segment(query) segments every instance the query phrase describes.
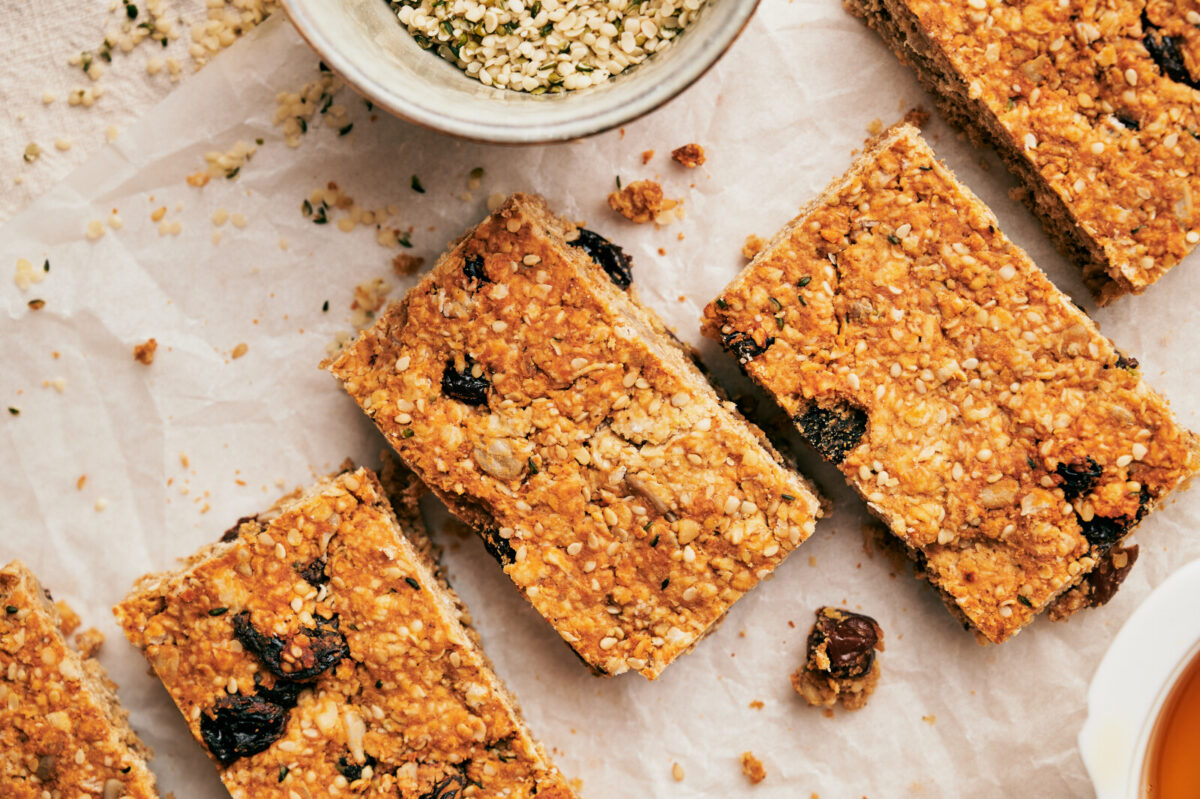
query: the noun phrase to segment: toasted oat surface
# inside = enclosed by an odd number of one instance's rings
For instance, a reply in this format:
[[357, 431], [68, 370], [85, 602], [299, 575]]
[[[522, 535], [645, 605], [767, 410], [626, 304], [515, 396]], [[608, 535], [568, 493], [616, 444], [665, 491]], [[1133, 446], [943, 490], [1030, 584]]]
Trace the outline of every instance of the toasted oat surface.
[[153, 799], [159, 796], [145, 760], [149, 752], [125, 722], [127, 714], [118, 704], [114, 686], [96, 661], [82, 657], [64, 640], [59, 614], [27, 567], [17, 560], [0, 570], [0, 794], [7, 799], [42, 799], [49, 796]]
[[781, 232], [705, 311], [705, 331], [739, 356], [746, 373], [770, 393], [907, 547], [951, 607], [993, 642], [1004, 641], [1074, 583], [1163, 496], [1198, 469], [1197, 438], [1176, 424], [1165, 402], [1143, 382], [1138, 371], [997, 227], [994, 216], [937, 161], [914, 127], [901, 124], [878, 139], [849, 171]]
[[[128, 638], [143, 651], [197, 737], [219, 763], [221, 779], [234, 797], [377, 795], [408, 797], [448, 796], [473, 784], [478, 796], [569, 798], [574, 793], [523, 724], [517, 707], [461, 619], [458, 600], [439, 579], [430, 560], [402, 532], [372, 471], [361, 469], [328, 479], [304, 495], [287, 497], [265, 515], [242, 521], [220, 541], [200, 551], [177, 573], [145, 576], [116, 611]], [[250, 742], [228, 752], [220, 721], [251, 726], [251, 714], [279, 723], [277, 728], [261, 722]], [[270, 639], [255, 645], [255, 635]]]
[[737, 598], [763, 578], [813, 530], [820, 503], [805, 481], [782, 465], [759, 432], [720, 399], [660, 321], [617, 288], [581, 248], [565, 243], [579, 231], [553, 216], [540, 198], [517, 195], [459, 241], [430, 274], [329, 366], [409, 465], [457, 514], [477, 528], [514, 583], [588, 664], [609, 675], [632, 670], [652, 678], [708, 631]]
[[1200, 241], [1200, 209], [1192, 199], [1200, 190], [1200, 85], [1193, 76], [1200, 77], [1200, 3], [1155, 1], [1066, 3], [1043, 0], [1013, 4], [986, 0], [849, 0], [851, 10], [864, 17], [955, 111], [954, 116], [995, 141], [1037, 197], [1036, 205], [1048, 227], [1079, 243], [1087, 281], [1101, 303], [1127, 292], [1140, 292], [1169, 270]]

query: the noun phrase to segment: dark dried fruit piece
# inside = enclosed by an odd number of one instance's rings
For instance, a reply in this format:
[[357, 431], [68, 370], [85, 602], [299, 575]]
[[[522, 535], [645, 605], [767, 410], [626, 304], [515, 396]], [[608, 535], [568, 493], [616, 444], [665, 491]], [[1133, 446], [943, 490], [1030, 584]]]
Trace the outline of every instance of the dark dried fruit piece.
[[485, 376], [476, 377], [472, 375], [472, 359], [467, 358], [465, 371], [461, 373], [455, 370], [453, 360], [448, 361], [445, 367], [441, 382], [442, 391], [446, 396], [469, 405], [479, 406], [488, 404], [487, 396], [490, 384]]
[[288, 710], [296, 706], [299, 694], [306, 688], [305, 684], [282, 678], [276, 678], [272, 686], [262, 685], [262, 675], [255, 673], [255, 684], [256, 688], [255, 695], [264, 700]]
[[297, 573], [307, 582], [312, 585], [318, 587], [328, 582], [329, 578], [325, 571], [327, 563], [323, 557], [318, 557], [305, 566], [296, 569]]
[[1097, 566], [1086, 578], [1091, 587], [1089, 604], [1094, 607], [1101, 606], [1111, 600], [1126, 577], [1139, 556], [1139, 549], [1137, 545], [1127, 547], [1115, 546], [1102, 558]]
[[508, 539], [503, 538], [497, 529], [487, 528], [480, 531], [480, 535], [489, 554], [503, 565], [509, 565], [515, 561], [515, 551]]
[[468, 280], [481, 283], [491, 281], [486, 272], [484, 259], [479, 255], [473, 254], [467, 256], [464, 261], [463, 271]]
[[1128, 113], [1118, 111], [1114, 115], [1114, 117], [1124, 128], [1135, 131], [1140, 130], [1140, 121]]
[[805, 438], [825, 458], [835, 464], [841, 463], [847, 453], [857, 447], [867, 430], [868, 417], [865, 411], [845, 402], [838, 401], [834, 407], [823, 407], [813, 401], [795, 420]]
[[57, 760], [54, 755], [44, 755], [39, 757], [35, 772], [35, 776], [43, 783], [49, 783], [54, 777], [56, 772]]
[[418, 799], [458, 799], [470, 782], [463, 773], [456, 773], [446, 777], [434, 785], [429, 792], [422, 794]]
[[875, 651], [880, 639], [880, 629], [874, 619], [864, 615], [829, 607], [822, 607], [817, 612], [817, 619], [807, 640], [809, 663], [813, 665], [822, 649], [829, 662], [828, 669], [816, 668], [836, 678], [843, 679], [860, 677], [870, 671], [874, 663]]
[[339, 619], [336, 615], [327, 621], [317, 616], [317, 628], [301, 627], [298, 632], [285, 639], [259, 632], [253, 625], [248, 611], [242, 611], [233, 617], [234, 634], [244, 647], [253, 654], [276, 676], [295, 681], [309, 680], [331, 668], [350, 653], [344, 638], [338, 630]]
[[1069, 501], [1089, 493], [1095, 486], [1103, 470], [1095, 460], [1089, 456], [1085, 456], [1082, 460], [1077, 460], [1069, 464], [1059, 463], [1056, 467], [1055, 471], [1062, 479], [1061, 487], [1065, 498]]
[[1095, 547], [1106, 548], [1111, 546], [1120, 540], [1136, 521], [1127, 517], [1107, 518], [1109, 517], [1094, 516], [1091, 520], [1085, 521], [1079, 517], [1079, 522], [1083, 533], [1089, 544]]
[[569, 243], [584, 250], [595, 263], [601, 267], [615, 285], [623, 290], [632, 284], [632, 261], [630, 256], [624, 252], [622, 248], [589, 229], [579, 228], [577, 238]]
[[224, 543], [236, 540], [239, 534], [241, 526], [249, 522], [253, 522], [257, 520], [257, 515], [240, 517], [235, 524], [223, 533], [219, 540]]
[[365, 763], [361, 764], [355, 763], [344, 756], [338, 759], [338, 770], [349, 782], [353, 782], [361, 778], [363, 770], [369, 766], [373, 768], [377, 761], [375, 758], [367, 754], [365, 758]]
[[745, 364], [765, 352], [775, 341], [774, 337], [768, 337], [764, 345], [759, 345], [752, 335], [737, 331], [722, 335], [722, 342], [725, 349], [735, 356], [740, 364]]
[[1180, 38], [1162, 34], [1159, 28], [1150, 21], [1146, 9], [1142, 8], [1141, 19], [1144, 35], [1143, 43], [1155, 63], [1167, 78], [1173, 81], [1200, 90], [1200, 83], [1194, 79], [1188, 69], [1180, 45]]
[[1139, 367], [1139, 363], [1137, 359], [1119, 352], [1118, 354], [1118, 358], [1115, 364], [1115, 367], [1130, 370], [1137, 370]]
[[283, 734], [287, 723], [288, 711], [282, 707], [255, 696], [232, 695], [220, 697], [209, 712], [201, 714], [200, 723], [201, 734], [205, 745], [222, 766], [228, 766], [239, 758], [254, 755], [267, 749]]

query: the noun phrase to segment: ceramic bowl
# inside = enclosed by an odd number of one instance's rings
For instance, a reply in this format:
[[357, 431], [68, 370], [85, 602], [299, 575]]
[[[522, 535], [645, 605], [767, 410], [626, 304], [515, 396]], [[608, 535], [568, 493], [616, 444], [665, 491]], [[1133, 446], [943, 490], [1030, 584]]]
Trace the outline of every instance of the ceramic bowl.
[[334, 71], [376, 105], [410, 122], [471, 140], [518, 144], [542, 143], [580, 138], [624, 124], [662, 105], [689, 86], [720, 58], [750, 19], [759, 0], [707, 0], [696, 19], [668, 47], [599, 86], [557, 94], [536, 95], [484, 85], [433, 53], [423, 50], [396, 17], [386, 0], [281, 0], [293, 24], [323, 60]]
[[1154, 725], [1175, 683], [1200, 649], [1200, 616], [1194, 609], [1200, 606], [1200, 561], [1194, 561], [1176, 571], [1145, 600], [1122, 627], [1094, 674], [1088, 693], [1088, 716], [1078, 738], [1080, 752], [1099, 799], [1143, 799], [1147, 762]]

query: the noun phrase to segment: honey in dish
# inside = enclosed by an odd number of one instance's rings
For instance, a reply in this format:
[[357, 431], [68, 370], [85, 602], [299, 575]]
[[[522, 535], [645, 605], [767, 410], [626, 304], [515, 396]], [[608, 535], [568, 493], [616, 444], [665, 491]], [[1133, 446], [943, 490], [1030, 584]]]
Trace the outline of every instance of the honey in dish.
[[1147, 764], [1145, 798], [1150, 799], [1197, 799], [1200, 795], [1200, 655], [1195, 655], [1173, 687], [1157, 718], [1151, 740]]

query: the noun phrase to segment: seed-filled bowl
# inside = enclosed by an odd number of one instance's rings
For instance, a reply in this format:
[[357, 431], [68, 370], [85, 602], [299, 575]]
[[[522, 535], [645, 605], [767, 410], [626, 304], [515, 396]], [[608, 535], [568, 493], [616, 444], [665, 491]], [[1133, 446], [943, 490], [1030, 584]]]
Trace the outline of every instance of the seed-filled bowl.
[[[644, 61], [586, 88], [569, 89], [562, 84], [579, 85], [592, 75], [584, 70], [564, 77], [558, 69], [550, 72], [556, 83], [543, 86], [544, 69], [521, 90], [488, 84], [436, 53], [464, 38], [442, 43], [409, 31], [428, 21], [422, 8], [407, 13], [411, 27], [402, 22], [390, 0], [281, 0], [294, 25], [325, 63], [373, 103], [408, 121], [468, 139], [506, 143], [538, 143], [575, 139], [609, 129], [648, 113], [684, 90], [720, 58], [752, 16], [759, 0], [704, 0], [684, 29], [674, 32], [670, 44], [648, 55]], [[557, 33], [550, 44], [550, 58], [563, 59], [564, 48], [582, 46], [573, 40], [612, 32], [610, 28], [591, 30], [579, 23], [584, 32], [575, 38]], [[548, 15], [538, 0], [506, 0], [505, 7], [542, 20]], [[489, 17], [472, 24], [478, 34], [495, 33], [495, 21]], [[525, 51], [546, 45], [526, 24], [525, 34], [534, 36]], [[487, 4], [473, 0], [463, 7], [462, 0], [448, 0], [452, 9]], [[620, 8], [636, 14], [642, 3], [628, 0]], [[611, 38], [618, 49], [625, 31], [619, 29]], [[641, 27], [635, 33], [645, 39]]]

